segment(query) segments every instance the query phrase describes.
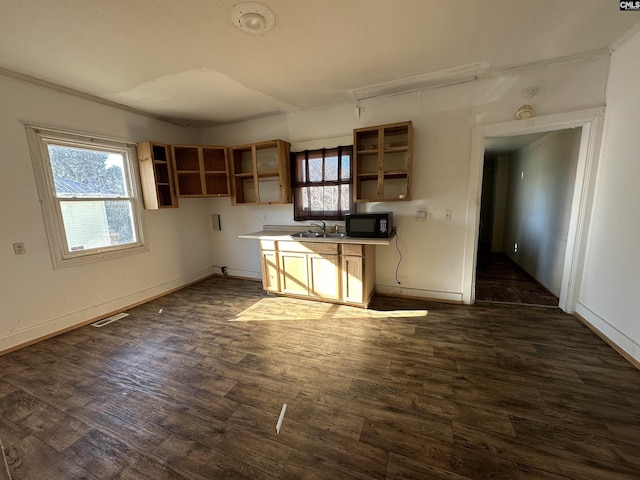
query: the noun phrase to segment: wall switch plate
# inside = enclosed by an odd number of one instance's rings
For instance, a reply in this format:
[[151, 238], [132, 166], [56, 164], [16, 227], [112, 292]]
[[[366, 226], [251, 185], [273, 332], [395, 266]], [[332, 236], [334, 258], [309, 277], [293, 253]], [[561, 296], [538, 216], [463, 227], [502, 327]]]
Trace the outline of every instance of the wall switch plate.
[[211, 216], [212, 222], [212, 226], [213, 230], [220, 231], [221, 229], [220, 215], [218, 214], [212, 214]]
[[21, 255], [26, 253], [26, 250], [23, 242], [19, 242], [17, 243], [13, 243], [13, 244], [14, 253], [17, 255]]
[[416, 221], [426, 221], [427, 214], [426, 210], [421, 210], [423, 209], [416, 211]]
[[452, 214], [451, 210], [445, 210], [444, 213], [444, 217], [445, 221], [451, 221], [452, 215]]

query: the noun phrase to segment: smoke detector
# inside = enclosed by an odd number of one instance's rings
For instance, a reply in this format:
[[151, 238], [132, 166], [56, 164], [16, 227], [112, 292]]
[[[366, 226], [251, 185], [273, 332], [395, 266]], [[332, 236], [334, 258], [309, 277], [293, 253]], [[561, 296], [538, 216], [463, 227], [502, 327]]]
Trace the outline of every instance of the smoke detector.
[[273, 12], [263, 5], [251, 2], [245, 2], [234, 6], [231, 10], [230, 15], [232, 23], [241, 30], [248, 33], [257, 34], [264, 34], [271, 30], [275, 24], [275, 18]]
[[527, 119], [533, 116], [533, 108], [529, 105], [523, 105], [517, 110], [516, 115], [516, 119], [520, 120], [523, 119]]

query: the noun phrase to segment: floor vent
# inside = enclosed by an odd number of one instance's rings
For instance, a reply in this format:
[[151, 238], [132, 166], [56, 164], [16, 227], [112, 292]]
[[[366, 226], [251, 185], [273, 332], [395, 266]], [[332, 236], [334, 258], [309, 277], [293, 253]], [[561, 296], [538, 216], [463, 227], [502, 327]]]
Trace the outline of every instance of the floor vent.
[[91, 324], [91, 326], [96, 327], [102, 327], [113, 322], [125, 317], [129, 315], [128, 313], [119, 313], [108, 317], [107, 317], [96, 322]]

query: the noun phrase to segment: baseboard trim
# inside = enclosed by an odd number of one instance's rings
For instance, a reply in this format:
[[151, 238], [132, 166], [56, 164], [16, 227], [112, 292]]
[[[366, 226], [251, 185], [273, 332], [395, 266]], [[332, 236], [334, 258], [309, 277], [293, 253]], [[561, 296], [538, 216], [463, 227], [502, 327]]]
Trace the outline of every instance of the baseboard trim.
[[636, 368], [640, 371], [640, 345], [639, 345], [604, 319], [583, 304], [578, 303], [573, 314], [576, 318], [605, 342]]
[[395, 297], [401, 298], [414, 299], [433, 301], [457, 304], [462, 304], [462, 293], [447, 292], [408, 288], [399, 286], [375, 285], [375, 291], [376, 295]]
[[60, 317], [23, 329], [0, 338], [0, 356], [92, 323], [101, 319], [127, 310], [151, 301], [201, 281], [213, 275], [213, 268], [208, 268], [198, 272], [151, 287], [82, 311]]

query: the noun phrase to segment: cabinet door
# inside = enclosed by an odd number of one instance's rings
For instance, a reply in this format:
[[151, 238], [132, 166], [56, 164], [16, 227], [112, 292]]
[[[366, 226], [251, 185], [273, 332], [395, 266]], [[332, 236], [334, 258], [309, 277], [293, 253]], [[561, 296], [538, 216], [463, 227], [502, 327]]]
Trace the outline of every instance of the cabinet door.
[[364, 294], [364, 283], [363, 266], [364, 266], [363, 257], [359, 256], [348, 256], [342, 255], [342, 294], [341, 299], [346, 302], [359, 303], [363, 303], [365, 299], [363, 298]]
[[307, 254], [303, 253], [289, 252], [279, 252], [280, 274], [280, 292], [285, 293], [307, 296], [309, 294], [308, 281], [308, 271]]
[[280, 280], [279, 275], [277, 255], [275, 251], [261, 251], [262, 261], [262, 276], [263, 288], [265, 291], [276, 292], [280, 292]]
[[339, 255], [317, 255], [311, 254], [309, 257], [309, 295], [324, 299], [329, 299], [336, 300], [340, 299], [340, 276]]
[[137, 146], [137, 153], [144, 205], [146, 209], [174, 208], [178, 208], [178, 201], [175, 189], [174, 174], [168, 145], [146, 141], [140, 142]]

